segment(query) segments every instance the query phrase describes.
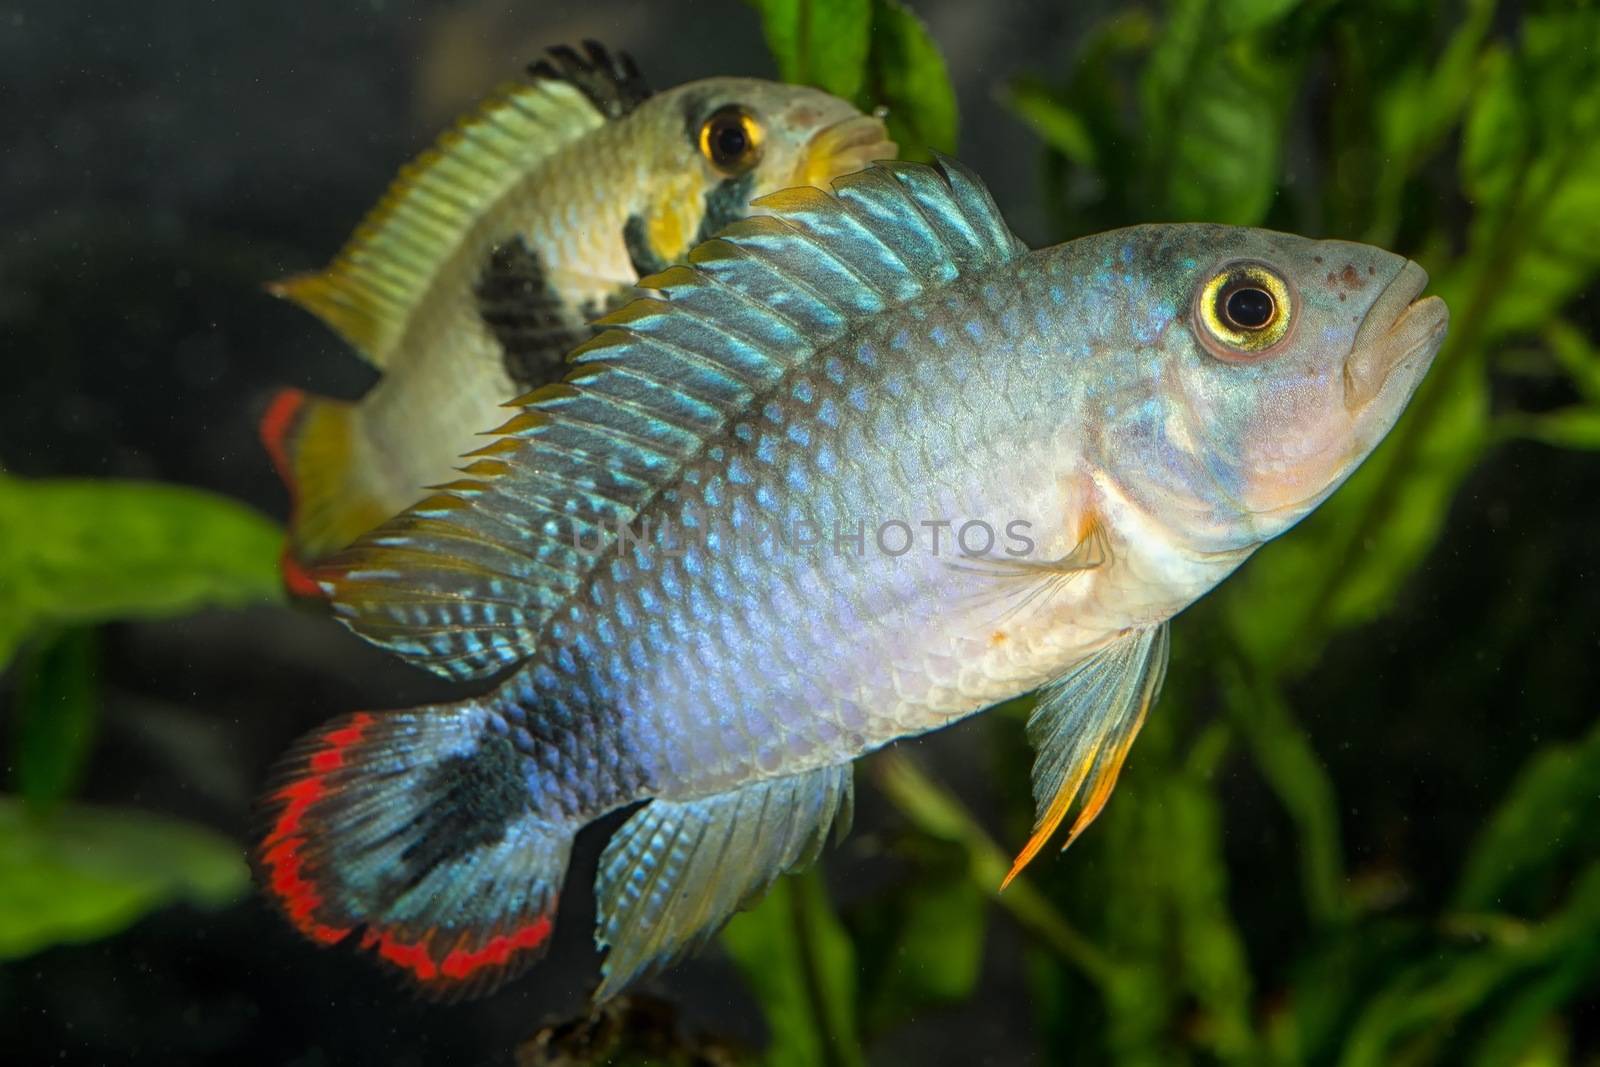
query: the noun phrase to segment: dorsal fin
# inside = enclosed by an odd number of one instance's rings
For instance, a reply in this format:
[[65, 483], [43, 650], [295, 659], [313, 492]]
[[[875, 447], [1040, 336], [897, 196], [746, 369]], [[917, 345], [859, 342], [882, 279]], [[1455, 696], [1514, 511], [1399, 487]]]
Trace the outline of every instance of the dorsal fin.
[[611, 119], [620, 118], [650, 96], [651, 91], [631, 56], [625, 52], [612, 53], [595, 40], [584, 40], [582, 55], [565, 45], [549, 49], [549, 57], [529, 64], [528, 73], [535, 78], [567, 82], [582, 92], [596, 108]]
[[504, 85], [404, 167], [328, 268], [290, 277], [267, 288], [318, 316], [373, 364], [384, 367], [403, 333], [408, 320], [443, 263], [458, 249], [477, 221], [537, 162], [635, 105], [649, 94], [632, 60], [621, 52], [614, 57], [595, 42], [585, 42], [587, 61], [569, 48], [551, 49], [551, 59], [531, 66], [532, 83]]
[[367, 638], [447, 677], [482, 677], [527, 656], [550, 613], [572, 594], [615, 535], [707, 448], [723, 440], [730, 423], [776, 385], [785, 372], [844, 334], [854, 321], [1009, 260], [1023, 250], [979, 180], [953, 160], [932, 166], [888, 162], [835, 180], [833, 195], [811, 187], [783, 191], [755, 202], [770, 214], [747, 218], [692, 251], [688, 264], [641, 281], [666, 297], [638, 299], [598, 322], [609, 328], [572, 354], [577, 368], [566, 381], [520, 398], [523, 411], [497, 430], [500, 438], [473, 454], [466, 476], [358, 541], [317, 573], [342, 619]]

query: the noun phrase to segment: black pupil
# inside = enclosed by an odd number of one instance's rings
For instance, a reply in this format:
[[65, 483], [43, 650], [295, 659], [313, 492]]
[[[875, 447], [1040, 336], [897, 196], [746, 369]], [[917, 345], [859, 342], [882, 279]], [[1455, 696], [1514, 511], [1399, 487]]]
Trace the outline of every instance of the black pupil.
[[1243, 287], [1234, 290], [1227, 296], [1225, 304], [1226, 315], [1231, 324], [1242, 329], [1259, 329], [1271, 323], [1274, 312], [1274, 301], [1269, 293], [1259, 288]]
[[736, 120], [729, 120], [720, 126], [714, 133], [714, 146], [719, 160], [727, 161], [736, 159], [744, 154], [748, 145], [747, 137], [741, 123]]

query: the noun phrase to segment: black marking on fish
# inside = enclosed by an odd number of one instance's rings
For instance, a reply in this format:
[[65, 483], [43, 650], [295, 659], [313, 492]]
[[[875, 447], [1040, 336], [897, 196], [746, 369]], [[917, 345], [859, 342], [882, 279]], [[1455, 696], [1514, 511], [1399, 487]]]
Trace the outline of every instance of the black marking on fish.
[[725, 179], [705, 193], [705, 211], [694, 243], [698, 244], [707, 240], [732, 223], [745, 217], [750, 199], [754, 176], [754, 172], [747, 172], [741, 176]]
[[532, 800], [523, 771], [523, 760], [508, 738], [488, 734], [470, 754], [447, 757], [433, 769], [419, 787], [428, 800], [408, 828], [416, 828], [411, 843], [401, 854], [402, 869], [396, 873], [403, 888], [412, 888], [436, 868], [503, 839], [507, 827], [532, 809]]
[[578, 89], [608, 119], [617, 119], [627, 114], [653, 94], [631, 56], [625, 52], [612, 53], [596, 41], [586, 39], [582, 44], [584, 55], [565, 45], [549, 49], [549, 57], [530, 64], [527, 71], [535, 78], [564, 81]]
[[564, 356], [591, 335], [589, 329], [574, 325], [558, 294], [549, 283], [537, 254], [531, 250], [520, 235], [497, 246], [491, 253], [474, 289], [480, 316], [502, 348], [504, 367], [508, 376], [523, 389], [531, 389], [560, 379], [566, 370]]
[[643, 277], [666, 270], [669, 265], [652, 247], [645, 233], [645, 223], [642, 216], [636, 213], [629, 216], [623, 228], [623, 236], [625, 247], [636, 275]]

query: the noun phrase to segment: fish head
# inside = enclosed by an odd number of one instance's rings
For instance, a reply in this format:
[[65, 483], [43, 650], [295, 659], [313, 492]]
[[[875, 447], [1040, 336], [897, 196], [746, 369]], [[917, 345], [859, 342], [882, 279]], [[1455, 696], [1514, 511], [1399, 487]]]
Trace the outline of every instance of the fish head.
[[637, 216], [651, 256], [662, 266], [681, 260], [691, 247], [729, 224], [753, 213], [750, 202], [773, 192], [807, 184], [824, 188], [835, 177], [863, 169], [875, 160], [896, 158], [898, 150], [881, 118], [864, 114], [846, 101], [817, 89], [748, 78], [712, 78], [686, 84], [650, 99], [629, 118], [628, 161], [640, 179], [630, 183], [628, 214]]
[[896, 158], [898, 150], [880, 117], [863, 114], [847, 101], [814, 88], [746, 78], [705, 79], [684, 88], [685, 131], [694, 159], [684, 161], [698, 168], [709, 183], [743, 179], [749, 199], [800, 185], [824, 186], [835, 177], [865, 168], [875, 160]]
[[1187, 524], [1198, 547], [1215, 550], [1247, 549], [1279, 535], [1314, 509], [1369, 455], [1394, 425], [1431, 364], [1447, 332], [1448, 312], [1441, 298], [1421, 296], [1429, 278], [1419, 264], [1376, 247], [1235, 227], [1183, 226], [1161, 256], [1172, 276], [1165, 300], [1175, 312], [1164, 330], [1150, 380], [1162, 396], [1156, 477], [1166, 483], [1145, 496], [1152, 506], [1185, 513], [1167, 518]]

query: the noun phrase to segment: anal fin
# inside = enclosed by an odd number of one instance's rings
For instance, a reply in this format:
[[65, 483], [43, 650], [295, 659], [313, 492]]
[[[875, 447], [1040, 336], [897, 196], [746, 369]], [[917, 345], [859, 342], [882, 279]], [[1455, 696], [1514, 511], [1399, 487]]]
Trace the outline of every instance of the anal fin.
[[1033, 790], [1038, 809], [1034, 832], [1003, 881], [1002, 890], [1032, 860], [1054, 834], [1080, 795], [1082, 799], [1063, 848], [1071, 844], [1103, 810], [1133, 741], [1158, 696], [1166, 669], [1169, 649], [1168, 622], [1149, 629], [1132, 632], [1088, 658], [1042, 690], [1027, 726], [1028, 738], [1037, 751], [1033, 774]]
[[602, 856], [597, 883], [598, 908], [597, 943], [610, 949], [596, 1003], [615, 995], [641, 972], [665, 963], [715, 933], [738, 910], [753, 902], [779, 875], [811, 863], [836, 819], [847, 823], [853, 794], [850, 763], [745, 785], [725, 793], [684, 801], [656, 799], [632, 816], [616, 833]]

